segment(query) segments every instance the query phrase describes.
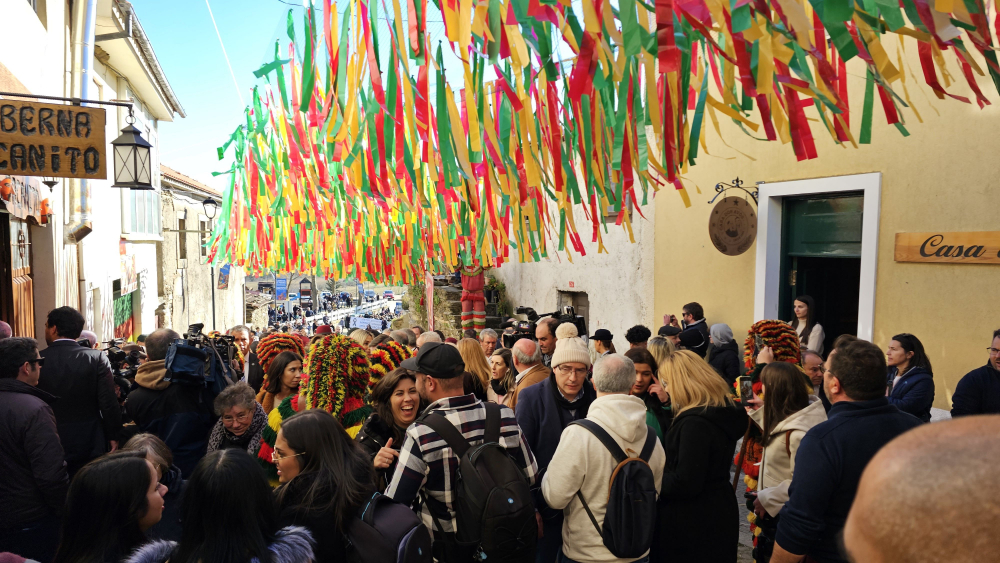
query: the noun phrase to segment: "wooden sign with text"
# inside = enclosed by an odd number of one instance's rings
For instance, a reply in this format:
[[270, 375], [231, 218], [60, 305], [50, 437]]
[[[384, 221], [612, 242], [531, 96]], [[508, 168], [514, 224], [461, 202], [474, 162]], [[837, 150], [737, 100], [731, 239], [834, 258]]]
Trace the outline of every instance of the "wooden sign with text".
[[894, 259], [898, 262], [933, 262], [975, 264], [1000, 264], [1000, 231], [988, 231], [984, 232], [940, 232], [918, 233], [896, 233]]
[[0, 173], [27, 176], [97, 179], [107, 179], [107, 148], [105, 134], [106, 111], [102, 108], [49, 104], [34, 102], [3, 99], [0, 103]]

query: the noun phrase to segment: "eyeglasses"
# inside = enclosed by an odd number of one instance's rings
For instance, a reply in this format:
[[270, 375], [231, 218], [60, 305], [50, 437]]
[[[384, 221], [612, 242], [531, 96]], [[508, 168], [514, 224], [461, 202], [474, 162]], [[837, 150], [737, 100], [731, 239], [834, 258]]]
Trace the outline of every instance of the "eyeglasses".
[[272, 451], [271, 458], [272, 462], [276, 463], [284, 459], [289, 458], [300, 456], [305, 454], [305, 452], [301, 452], [296, 454], [290, 455], [281, 455], [276, 451]]
[[245, 423], [252, 415], [248, 412], [244, 412], [234, 417], [227, 415], [222, 417], [223, 423], [226, 424], [232, 424], [235, 420], [241, 423]]
[[987, 349], [991, 356], [997, 355], [1000, 354], [1000, 349], [989, 347]]
[[567, 365], [561, 365], [557, 368], [562, 375], [568, 375], [574, 373], [579, 376], [584, 376], [588, 373], [588, 369], [584, 368], [581, 369], [577, 368], [573, 368]]
[[44, 363], [44, 358], [34, 358], [36, 359], [31, 359], [27, 360], [27, 363], [33, 363], [38, 365], [38, 367], [43, 367]]

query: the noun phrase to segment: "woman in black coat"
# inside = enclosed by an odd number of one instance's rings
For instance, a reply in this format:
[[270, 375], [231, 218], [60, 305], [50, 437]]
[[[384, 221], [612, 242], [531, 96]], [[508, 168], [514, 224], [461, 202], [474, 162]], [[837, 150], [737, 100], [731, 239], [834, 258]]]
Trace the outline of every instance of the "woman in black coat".
[[674, 563], [735, 563], [739, 536], [739, 512], [730, 480], [730, 470], [737, 441], [744, 435], [748, 425], [748, 417], [744, 409], [735, 405], [725, 382], [694, 352], [682, 351], [670, 355], [659, 367], [659, 373], [670, 396], [675, 416], [665, 438], [666, 461], [658, 505], [659, 542], [650, 560]]
[[398, 368], [390, 372], [375, 385], [371, 392], [371, 401], [375, 410], [365, 422], [355, 438], [373, 464], [376, 474], [376, 484], [379, 492], [385, 492], [396, 468], [396, 461], [404, 439], [406, 430], [422, 410], [421, 400], [416, 390], [414, 373], [402, 368]]
[[160, 521], [153, 525], [147, 533], [151, 538], [164, 540], [179, 541], [181, 536], [180, 505], [185, 483], [180, 470], [173, 462], [172, 452], [160, 438], [150, 433], [140, 433], [129, 439], [122, 448], [123, 451], [140, 451], [148, 462], [152, 463], [157, 472], [158, 482], [167, 488], [167, 492], [163, 497], [165, 505]]
[[309, 409], [284, 420], [275, 443], [274, 456], [281, 485], [275, 492], [279, 511], [279, 524], [287, 526], [302, 526], [310, 530], [316, 542], [313, 563], [338, 563], [348, 560], [348, 546], [345, 540], [348, 525], [363, 503], [375, 493], [373, 467], [358, 445], [354, 443], [338, 421], [322, 409]]
[[710, 330], [710, 337], [712, 344], [708, 357], [708, 362], [716, 372], [724, 378], [732, 391], [735, 382], [741, 373], [738, 346], [734, 339], [732, 331], [727, 324], [714, 324]]

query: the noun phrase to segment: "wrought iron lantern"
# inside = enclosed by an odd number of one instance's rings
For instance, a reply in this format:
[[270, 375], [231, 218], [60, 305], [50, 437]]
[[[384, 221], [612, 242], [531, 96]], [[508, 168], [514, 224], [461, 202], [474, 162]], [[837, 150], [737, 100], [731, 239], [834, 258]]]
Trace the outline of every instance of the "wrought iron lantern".
[[136, 190], [153, 190], [152, 157], [151, 153], [152, 145], [141, 136], [141, 132], [134, 126], [135, 120], [130, 106], [127, 121], [128, 125], [121, 131], [121, 135], [112, 142], [113, 149], [114, 183], [112, 187]]

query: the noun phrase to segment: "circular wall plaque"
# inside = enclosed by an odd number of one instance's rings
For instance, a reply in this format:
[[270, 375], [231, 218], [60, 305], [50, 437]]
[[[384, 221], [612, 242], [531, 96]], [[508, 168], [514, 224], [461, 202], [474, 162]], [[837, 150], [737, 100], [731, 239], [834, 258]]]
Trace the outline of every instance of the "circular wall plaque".
[[745, 199], [738, 197], [726, 197], [717, 203], [710, 215], [709, 234], [714, 245], [721, 253], [731, 256], [737, 256], [747, 251], [755, 241], [757, 225], [757, 219], [754, 207]]

